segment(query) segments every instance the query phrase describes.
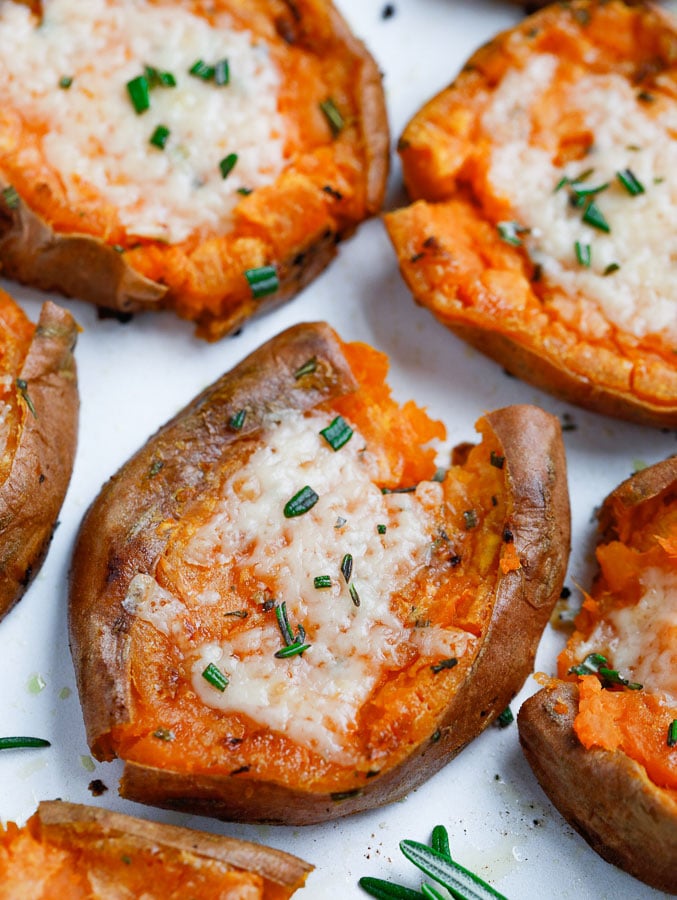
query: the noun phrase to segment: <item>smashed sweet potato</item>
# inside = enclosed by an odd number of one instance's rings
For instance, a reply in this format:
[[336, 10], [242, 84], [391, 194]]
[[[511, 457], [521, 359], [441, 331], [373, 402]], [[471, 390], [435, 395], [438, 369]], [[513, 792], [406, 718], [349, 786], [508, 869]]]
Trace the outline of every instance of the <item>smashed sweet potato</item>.
[[17, 304], [4, 291], [0, 291], [0, 619], [18, 601], [39, 570], [47, 551], [71, 476], [76, 446], [79, 402], [73, 350], [78, 328], [69, 313], [49, 301], [43, 306], [37, 327], [31, 323]]
[[381, 207], [387, 173], [389, 137], [378, 67], [331, 3], [320, 0], [234, 0], [135, 3], [125, 0], [79, 8], [67, 0], [49, 0], [28, 4], [7, 0], [0, 13], [0, 95], [0, 260], [5, 276], [51, 291], [59, 291], [122, 312], [167, 308], [196, 323], [198, 335], [211, 341], [235, 330], [251, 315], [293, 296], [333, 259], [337, 243]]
[[413, 204], [384, 217], [404, 278], [418, 303], [429, 308], [443, 324], [516, 375], [567, 400], [603, 413], [657, 426], [677, 425], [677, 298], [672, 277], [672, 249], [677, 233], [675, 168], [668, 160], [674, 144], [671, 128], [677, 85], [677, 28], [671, 15], [649, 4], [630, 6], [620, 0], [575, 0], [548, 6], [483, 46], [470, 59], [454, 82], [421, 108], [406, 127], [399, 142], [404, 179]]
[[599, 514], [601, 536], [596, 555], [601, 568], [576, 620], [576, 629], [559, 659], [559, 679], [528, 700], [520, 710], [518, 721], [523, 749], [541, 785], [564, 816], [604, 858], [660, 890], [677, 892], [677, 709], [675, 599], [677, 595], [677, 456], [635, 474], [608, 497]]
[[437, 473], [431, 439], [444, 437], [444, 427], [411, 402], [398, 406], [385, 383], [387, 360], [364, 344], [345, 344], [325, 324], [304, 324], [276, 336], [200, 395], [155, 436], [105, 485], [82, 524], [73, 557], [70, 592], [71, 643], [90, 747], [98, 759], [124, 758], [121, 794], [138, 801], [236, 820], [306, 825], [398, 800], [445, 764], [504, 710], [531, 670], [536, 647], [562, 584], [570, 544], [565, 462], [558, 420], [532, 406], [515, 406], [489, 413], [479, 421], [480, 444], [459, 448], [450, 471]]
[[142, 897], [148, 900], [181, 900], [198, 897], [213, 900], [285, 900], [303, 885], [312, 866], [289, 854], [250, 842], [144, 820], [103, 809], [59, 801], [45, 801], [22, 829], [11, 823], [4, 828], [0, 825], [0, 899], [9, 900], [24, 897], [33, 900], [103, 900], [107, 898]]

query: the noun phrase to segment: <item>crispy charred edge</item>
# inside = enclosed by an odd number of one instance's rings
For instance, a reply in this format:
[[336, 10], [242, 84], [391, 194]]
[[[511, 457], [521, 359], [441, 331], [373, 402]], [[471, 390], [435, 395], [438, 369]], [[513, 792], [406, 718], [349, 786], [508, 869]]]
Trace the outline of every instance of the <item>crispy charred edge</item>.
[[[404, 266], [400, 265], [402, 275], [417, 303], [429, 307], [441, 322], [463, 340], [500, 364], [511, 374], [565, 401], [608, 416], [654, 427], [677, 428], [677, 398], [667, 402], [654, 402], [631, 390], [624, 391], [597, 384], [584, 374], [577, 373], [562, 363], [559, 358], [538, 352], [524, 334], [512, 327], [509, 334], [499, 332], [494, 319], [479, 315], [469, 316], [466, 310], [449, 305], [441, 314], [420, 299], [416, 287]], [[596, 7], [615, 4], [636, 8], [637, 21], [644, 19], [663, 34], [664, 55], [661, 59], [643, 60], [628, 75], [639, 85], [653, 71], [659, 72], [670, 64], [677, 38], [676, 17], [654, 3], [628, 0], [564, 0], [558, 3], [544, 2], [525, 4], [533, 14], [517, 25], [500, 33], [471, 56], [456, 79], [434, 97], [416, 115], [412, 121], [425, 113], [426, 106], [435, 104], [440, 96], [466, 83], [477, 81], [491, 89], [495, 75], [484, 74], [485, 68], [496, 53], [504, 53], [507, 60], [511, 58], [509, 44], [517, 37], [528, 41], [531, 33], [564, 15], [569, 16], [575, 28], [585, 28], [587, 13]], [[400, 211], [395, 211], [384, 216], [386, 227], [395, 244], [394, 227]], [[398, 149], [404, 162], [408, 147], [404, 139]], [[422, 198], [415, 201], [429, 203], [434, 201]], [[439, 196], [436, 201], [453, 198]]]
[[[69, 234], [58, 234], [20, 199], [9, 206], [4, 195], [0, 193], [0, 260], [3, 274], [17, 281], [48, 291], [55, 291], [93, 303], [99, 306], [123, 312], [132, 312], [144, 309], [157, 308], [166, 292], [166, 288], [142, 276], [128, 265], [123, 254], [102, 240], [87, 235]], [[0, 183], [0, 192], [8, 186]]]
[[90, 838], [97, 841], [113, 838], [126, 840], [130, 849], [176, 850], [182, 853], [185, 863], [192, 866], [199, 865], [202, 858], [217, 861], [230, 867], [260, 875], [266, 881], [285, 888], [284, 896], [289, 896], [304, 883], [313, 866], [288, 853], [251, 842], [167, 824], [162, 824], [99, 808], [56, 800], [40, 802], [37, 813], [41, 836], [48, 842], [57, 841], [69, 844], [71, 838]]
[[497, 451], [506, 458], [507, 511], [522, 569], [505, 575], [497, 573], [491, 594], [493, 607], [488, 628], [476, 658], [441, 720], [435, 723], [428, 738], [419, 744], [400, 765], [368, 779], [360, 789], [317, 794], [270, 782], [240, 780], [236, 777], [181, 773], [127, 762], [119, 790], [123, 796], [150, 804], [229, 820], [301, 825], [313, 824], [369, 809], [400, 799], [439, 770], [506, 708], [532, 670], [536, 648], [562, 586], [569, 554], [570, 518], [565, 459], [559, 422], [552, 416], [533, 406], [512, 406], [489, 414], [479, 425], [490, 434]]
[[[106, 483], [83, 519], [75, 547], [70, 576], [70, 642], [90, 745], [96, 757], [109, 759], [115, 756], [109, 730], [130, 719], [129, 630], [134, 619], [122, 606], [131, 579], [138, 573], [151, 574], [169, 539], [170, 529], [157, 529], [158, 523], [178, 521], [193, 501], [217, 491], [223, 468], [237, 451], [236, 442], [255, 442], [265, 418], [291, 409], [308, 410], [329, 399], [354, 391], [356, 384], [337, 335], [324, 322], [294, 326], [270, 340], [198, 396], [161, 429]], [[313, 357], [317, 362], [315, 371], [298, 379], [293, 374]], [[247, 411], [242, 429], [234, 429], [229, 420], [242, 410]]]
[[45, 558], [70, 479], [76, 450], [79, 403], [76, 369], [73, 353], [78, 327], [69, 312], [48, 301], [42, 308], [38, 324], [21, 371], [17, 375], [26, 382], [28, 395], [36, 413], [26, 410], [16, 451], [7, 477], [0, 489], [0, 616], [4, 616], [23, 594], [39, 570]]
[[650, 781], [644, 768], [621, 752], [585, 748], [579, 741], [572, 727], [578, 707], [578, 686], [569, 683], [555, 682], [525, 701], [518, 714], [519, 737], [523, 751], [541, 787], [563, 816], [604, 859], [657, 889], [671, 893], [677, 892], [677, 804], [673, 796]]

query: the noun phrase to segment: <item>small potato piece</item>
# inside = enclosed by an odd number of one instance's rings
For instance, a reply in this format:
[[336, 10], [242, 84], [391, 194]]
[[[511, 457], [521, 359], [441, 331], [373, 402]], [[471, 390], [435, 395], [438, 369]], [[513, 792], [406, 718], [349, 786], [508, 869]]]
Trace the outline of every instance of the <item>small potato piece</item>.
[[196, 324], [198, 336], [213, 341], [237, 329], [253, 314], [291, 298], [332, 260], [338, 242], [381, 207], [388, 168], [389, 137], [380, 74], [368, 51], [354, 36], [336, 8], [326, 0], [221, 0], [206, 4], [123, 0], [79, 6], [68, 0], [46, 0], [31, 5], [8, 0], [0, 5], [0, 259], [6, 277], [122, 312], [168, 308]]
[[70, 479], [76, 447], [79, 403], [75, 363], [72, 353], [78, 328], [69, 313], [49, 301], [44, 304], [37, 327], [31, 323], [6, 292], [0, 291], [0, 619], [18, 601], [39, 570], [45, 556]]
[[344, 344], [326, 324], [303, 324], [278, 335], [208, 389], [156, 435], [104, 487], [82, 524], [73, 558], [70, 597], [71, 643], [90, 746], [99, 759], [125, 759], [121, 794], [138, 801], [235, 820], [297, 824], [320, 822], [399, 799], [439, 769], [504, 710], [531, 670], [538, 640], [561, 588], [569, 549], [569, 511], [563, 448], [558, 420], [533, 406], [515, 406], [489, 413], [478, 424], [482, 442], [462, 448], [443, 482], [436, 480], [431, 438], [443, 438], [445, 429], [410, 402], [401, 407], [389, 396], [384, 355], [362, 344]]
[[404, 179], [413, 204], [384, 217], [402, 273], [417, 302], [430, 309], [441, 322], [512, 373], [564, 399], [605, 414], [657, 426], [677, 426], [677, 293], [672, 275], [672, 258], [677, 246], [677, 170], [672, 161], [675, 146], [672, 127], [677, 85], [677, 28], [671, 15], [651, 5], [630, 6], [620, 1], [576, 0], [550, 5], [476, 51], [454, 83], [423, 106], [406, 127], [399, 142]]
[[0, 828], [0, 898], [8, 900], [19, 897], [40, 900], [60, 896], [73, 900], [102, 900], [113, 897], [142, 897], [148, 900], [179, 900], [198, 896], [207, 900], [287, 900], [302, 886], [313, 867], [294, 856], [271, 848], [236, 839], [148, 821], [103, 809], [59, 801], [44, 801], [22, 830], [12, 823]]
[[[522, 748], [543, 789], [563, 815], [602, 857], [657, 889], [677, 893], [677, 734], [677, 696], [674, 661], [677, 650], [674, 621], [677, 592], [677, 456], [635, 474], [609, 496], [599, 512], [600, 540], [597, 550], [600, 571], [576, 621], [576, 629], [559, 661], [558, 679], [524, 703], [517, 717]], [[570, 683], [581, 671], [579, 685]], [[595, 654], [608, 660], [603, 665]]]

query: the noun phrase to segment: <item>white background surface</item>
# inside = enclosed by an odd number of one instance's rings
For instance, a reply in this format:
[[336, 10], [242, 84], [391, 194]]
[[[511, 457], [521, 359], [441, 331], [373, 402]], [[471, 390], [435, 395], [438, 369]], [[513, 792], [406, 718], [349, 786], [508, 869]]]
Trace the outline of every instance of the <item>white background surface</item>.
[[[589, 585], [593, 508], [632, 471], [635, 462], [653, 463], [677, 451], [677, 435], [620, 423], [568, 406], [506, 375], [496, 364], [472, 351], [415, 306], [398, 273], [395, 258], [380, 221], [374, 219], [343, 245], [331, 268], [292, 303], [247, 326], [241, 335], [210, 346], [193, 338], [191, 327], [167, 314], [139, 316], [128, 324], [98, 320], [94, 309], [82, 303], [65, 301], [84, 329], [77, 350], [82, 402], [79, 447], [73, 478], [47, 562], [26, 596], [0, 625], [0, 735], [27, 734], [49, 738], [51, 749], [0, 753], [0, 818], [24, 822], [41, 799], [60, 797], [268, 843], [304, 857], [317, 867], [299, 898], [365, 898], [356, 882], [362, 874], [389, 878], [418, 887], [418, 874], [396, 849], [402, 837], [426, 841], [437, 822], [449, 827], [453, 855], [514, 900], [529, 898], [648, 898], [662, 896], [600, 860], [560, 817], [542, 793], [520, 753], [516, 725], [502, 731], [492, 727], [441, 772], [399, 804], [326, 825], [301, 828], [237, 826], [145, 807], [118, 799], [119, 764], [95, 764], [88, 754], [66, 636], [67, 575], [74, 538], [82, 516], [104, 481], [170, 416], [256, 346], [294, 322], [326, 318], [344, 338], [364, 340], [387, 352], [392, 361], [391, 383], [402, 402], [411, 397], [447, 423], [450, 443], [473, 439], [473, 424], [483, 411], [516, 402], [534, 402], [562, 418], [568, 414], [578, 429], [566, 432], [573, 520], [573, 550], [566, 585]], [[522, 11], [508, 3], [443, 0], [395, 0], [395, 16], [383, 20], [381, 0], [342, 0], [338, 3], [358, 35], [367, 42], [384, 74], [393, 145], [407, 120], [430, 95], [446, 85], [478, 44], [520, 19]], [[541, 644], [536, 668], [552, 673], [563, 636], [548, 628]], [[5, 284], [35, 321], [43, 298], [35, 292]], [[389, 208], [404, 202], [395, 161], [388, 196]], [[102, 798], [92, 799], [87, 785], [97, 777], [110, 788]], [[36, 674], [45, 682], [38, 694], [28, 688]], [[512, 708], [537, 686], [531, 678]]]

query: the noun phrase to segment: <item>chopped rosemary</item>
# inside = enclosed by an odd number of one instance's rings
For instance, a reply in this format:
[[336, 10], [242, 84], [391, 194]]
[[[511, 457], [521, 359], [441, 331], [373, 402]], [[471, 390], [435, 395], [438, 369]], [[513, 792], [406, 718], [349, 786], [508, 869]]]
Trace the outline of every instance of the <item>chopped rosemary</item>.
[[242, 196], [249, 196], [253, 191], [253, 189], [246, 187], [241, 187], [237, 188], [237, 193]]
[[216, 85], [221, 86], [228, 85], [230, 81], [230, 72], [228, 59], [223, 59], [214, 64], [214, 80]]
[[333, 136], [337, 137], [343, 129], [345, 124], [344, 120], [333, 99], [330, 97], [320, 103], [319, 106], [326, 119]]
[[353, 435], [353, 431], [346, 421], [339, 415], [333, 419], [330, 425], [320, 431], [321, 434], [334, 451], [337, 451], [347, 443]]
[[293, 643], [293, 644], [286, 646], [275, 652], [274, 656], [279, 659], [287, 658], [303, 654], [310, 646], [309, 644]]
[[575, 245], [575, 252], [577, 261], [581, 266], [589, 268], [591, 265], [591, 248], [590, 244], [584, 244], [576, 240]]
[[503, 728], [507, 727], [514, 722], [514, 716], [509, 706], [508, 706], [499, 714], [496, 720], [496, 723], [499, 728]]
[[631, 196], [636, 196], [645, 193], [645, 189], [643, 185], [636, 177], [630, 169], [626, 169], [617, 172], [616, 177], [622, 185]]
[[382, 535], [386, 534], [387, 528], [388, 527], [384, 524], [378, 524], [377, 526], [377, 530], [378, 534]]
[[293, 518], [304, 514], [310, 510], [318, 501], [319, 497], [316, 493], [310, 486], [306, 485], [291, 498], [284, 506], [284, 516], [287, 518]]
[[170, 129], [163, 125], [158, 125], [155, 129], [149, 141], [153, 145], [160, 149], [164, 149], [170, 134]]
[[500, 237], [503, 241], [514, 246], [522, 246], [522, 241], [518, 234], [527, 233], [529, 229], [513, 221], [498, 222], [496, 227]]
[[9, 186], [3, 189], [2, 194], [3, 199], [6, 205], [10, 209], [14, 209], [18, 207], [20, 202], [19, 194], [13, 186]]
[[586, 656], [583, 662], [569, 669], [569, 674], [585, 675], [594, 674], [598, 675], [604, 686], [615, 685], [626, 687], [630, 690], [641, 690], [643, 685], [635, 682], [631, 682], [627, 679], [621, 676], [619, 672], [608, 667], [608, 660], [604, 655], [597, 653], [591, 653]]
[[235, 166], [238, 160], [238, 155], [235, 153], [230, 153], [220, 161], [219, 166], [221, 174], [224, 179], [228, 176]]
[[59, 80], [58, 85], [60, 88], [66, 90], [70, 88], [73, 82], [73, 76], [62, 76]]
[[330, 575], [322, 575], [314, 577], [314, 587], [317, 589], [323, 589], [330, 588], [332, 584], [332, 580]]
[[11, 749], [35, 748], [48, 747], [52, 745], [48, 740], [40, 738], [23, 736], [8, 737], [0, 738], [0, 750]]
[[169, 72], [159, 70], [154, 67], [146, 65], [144, 68], [144, 75], [148, 83], [150, 89], [157, 87], [175, 87], [177, 82], [174, 75]]
[[603, 276], [607, 276], [612, 274], [620, 269], [620, 264], [613, 262], [606, 266], [603, 272]]
[[350, 553], [346, 553], [343, 558], [340, 566], [341, 572], [347, 585], [349, 583], [352, 575], [353, 567], [353, 557]]
[[610, 227], [598, 206], [596, 204], [592, 199], [586, 206], [583, 216], [583, 221], [595, 228], [606, 233], [611, 231]]
[[352, 601], [355, 607], [359, 607], [361, 601], [357, 590], [354, 583], [349, 584], [349, 593]]
[[244, 424], [247, 413], [247, 410], [243, 408], [238, 411], [231, 416], [229, 420], [229, 425], [232, 429], [237, 430], [241, 430]]
[[38, 418], [34, 405], [28, 393], [28, 383], [22, 378], [16, 378], [16, 385], [24, 402], [35, 419]]
[[672, 747], [677, 745], [677, 719], [673, 719], [668, 727], [667, 738], [667, 743], [668, 747]]
[[149, 83], [145, 75], [141, 75], [127, 82], [127, 90], [131, 101], [137, 114], [141, 114], [150, 107]]
[[431, 670], [436, 674], [444, 670], [454, 668], [458, 663], [458, 659], [453, 657], [440, 660], [440, 662], [436, 664], [431, 665]]
[[221, 692], [223, 692], [229, 683], [228, 677], [213, 663], [209, 663], [202, 673], [202, 677], [215, 688]]
[[279, 281], [275, 267], [269, 265], [246, 270], [244, 274], [249, 284], [254, 299], [258, 299], [262, 297], [276, 292], [279, 287]]
[[314, 373], [317, 368], [317, 357], [312, 357], [308, 360], [294, 372], [294, 378], [297, 380], [306, 375]]
[[203, 60], [199, 59], [189, 68], [188, 73], [205, 81], [211, 80], [215, 78], [215, 67], [207, 64]]

